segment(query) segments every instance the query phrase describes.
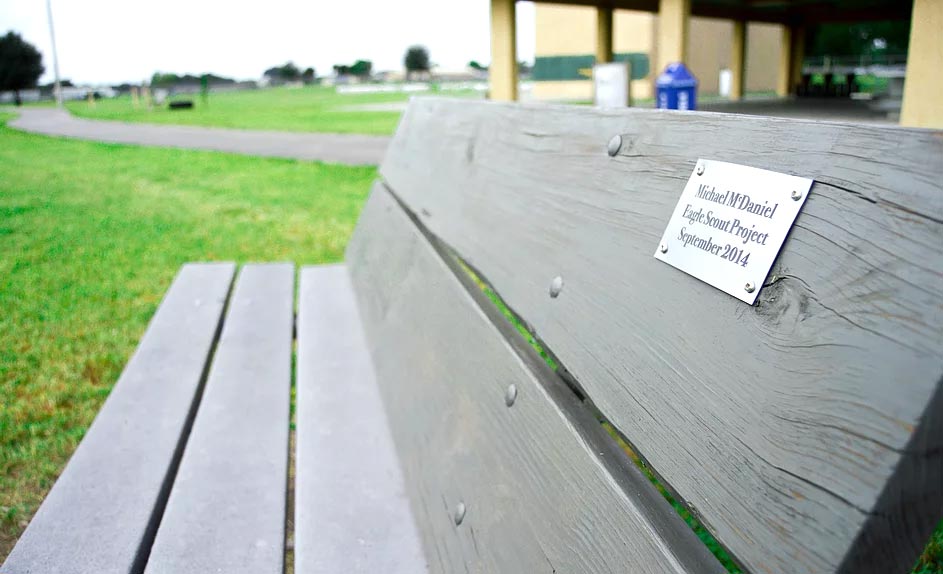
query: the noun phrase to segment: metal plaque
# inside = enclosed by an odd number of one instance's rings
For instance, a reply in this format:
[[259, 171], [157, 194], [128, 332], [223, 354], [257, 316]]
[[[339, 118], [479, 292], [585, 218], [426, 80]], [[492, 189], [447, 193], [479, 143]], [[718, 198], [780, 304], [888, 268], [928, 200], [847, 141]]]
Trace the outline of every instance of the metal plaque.
[[730, 163], [700, 159], [696, 165], [655, 252], [655, 257], [749, 304], [754, 303], [787, 235], [810, 191], [813, 180]]

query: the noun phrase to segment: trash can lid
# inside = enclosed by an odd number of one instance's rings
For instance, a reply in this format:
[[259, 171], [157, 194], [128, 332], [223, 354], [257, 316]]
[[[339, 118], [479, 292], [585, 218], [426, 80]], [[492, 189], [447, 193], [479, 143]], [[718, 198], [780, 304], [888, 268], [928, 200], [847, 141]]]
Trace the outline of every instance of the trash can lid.
[[662, 73], [656, 78], [656, 86], [663, 87], [688, 88], [697, 86], [697, 80], [681, 62], [676, 62], [668, 65]]

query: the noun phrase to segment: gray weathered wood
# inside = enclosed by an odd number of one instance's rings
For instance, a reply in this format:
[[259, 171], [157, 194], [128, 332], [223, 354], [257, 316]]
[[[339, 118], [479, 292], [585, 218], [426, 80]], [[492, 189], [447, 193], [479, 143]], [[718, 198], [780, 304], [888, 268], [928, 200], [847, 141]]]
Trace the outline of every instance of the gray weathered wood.
[[301, 272], [298, 324], [296, 477], [295, 494], [295, 572], [308, 574], [361, 573], [419, 574], [428, 570], [406, 493], [401, 471], [377, 386], [347, 270], [343, 265], [306, 267]]
[[215, 341], [234, 272], [232, 263], [185, 265], [179, 272], [150, 323], [138, 347], [89, 430], [0, 571], [6, 574], [124, 574], [141, 571], [168, 493], [201, 388], [206, 365]]
[[293, 264], [246, 265], [240, 270], [198, 412], [145, 570], [149, 574], [178, 574], [216, 572], [256, 574], [282, 574], [284, 566], [290, 387], [293, 328]]
[[[520, 354], [480, 305], [381, 185], [376, 185], [346, 254], [374, 365], [430, 568], [434, 572], [548, 572], [589, 573], [630, 571], [641, 573], [720, 572], [720, 566], [643, 476], [610, 441], [602, 442], [600, 425], [546, 365], [531, 355]], [[510, 409], [505, 404], [506, 388], [515, 383], [518, 397]], [[456, 527], [453, 513], [460, 502], [467, 507], [463, 522]]]
[[[458, 251], [536, 331], [602, 411], [743, 563], [756, 572], [907, 572], [941, 515], [943, 474], [943, 201], [943, 135], [939, 132], [712, 114], [616, 111], [423, 99], [411, 103], [380, 173], [427, 228]], [[815, 179], [816, 184], [753, 308], [651, 257], [697, 158], [717, 159]], [[606, 155], [607, 141], [620, 133], [624, 143], [616, 158]], [[552, 278], [561, 275], [565, 285], [558, 299], [546, 295]]]

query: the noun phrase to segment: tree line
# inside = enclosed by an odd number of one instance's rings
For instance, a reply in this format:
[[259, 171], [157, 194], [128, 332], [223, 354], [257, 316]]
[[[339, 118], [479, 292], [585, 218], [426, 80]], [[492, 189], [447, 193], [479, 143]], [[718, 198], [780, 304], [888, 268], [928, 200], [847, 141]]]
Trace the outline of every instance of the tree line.
[[[22, 105], [20, 91], [37, 87], [38, 80], [46, 70], [42, 62], [42, 54], [31, 44], [14, 31], [10, 31], [0, 38], [0, 91], [13, 91], [16, 105]], [[196, 75], [155, 72], [150, 79], [151, 86], [171, 86], [185, 84], [202, 85], [200, 86], [234, 83], [233, 79], [211, 74]], [[263, 76], [275, 83], [295, 82], [314, 83], [317, 77], [314, 67], [301, 69], [290, 61], [282, 65], [271, 67], [263, 72]], [[408, 78], [418, 73], [428, 73], [432, 67], [428, 49], [420, 45], [409, 46], [405, 54], [403, 62]], [[339, 64], [332, 67], [337, 76], [353, 76], [366, 79], [372, 76], [373, 64], [370, 60], [360, 59], [349, 65]], [[72, 84], [66, 80], [63, 86]]]
[[[279, 83], [302, 81], [306, 83], [311, 83], [317, 78], [314, 68], [306, 68], [303, 73], [294, 63], [289, 61], [285, 64], [267, 69], [262, 75], [272, 81]], [[409, 46], [405, 54], [403, 62], [408, 78], [417, 73], [428, 73], [432, 67], [428, 49], [420, 45]], [[335, 76], [351, 76], [363, 79], [369, 79], [374, 71], [373, 61], [364, 59], [358, 59], [352, 64], [336, 64], [332, 67]]]
[[[35, 88], [45, 69], [40, 52], [16, 32], [10, 31], [0, 38], [0, 91], [13, 91], [16, 104], [21, 105], [20, 91]], [[236, 83], [233, 79], [211, 74], [197, 75], [169, 73], [157, 71], [150, 77], [150, 86], [165, 87], [184, 85], [197, 85], [204, 86]], [[272, 83], [280, 84], [294, 82], [313, 83], [317, 81], [317, 74], [313, 67], [302, 69], [290, 61], [284, 64], [266, 69], [262, 74]], [[427, 47], [420, 45], [413, 45], [406, 50], [403, 60], [407, 80], [429, 73], [433, 65]], [[375, 71], [371, 60], [359, 59], [352, 64], [339, 64], [332, 66], [336, 76], [352, 76], [368, 80]], [[469, 66], [480, 71], [487, 71], [486, 67], [472, 61]], [[65, 79], [63, 87], [72, 85]]]

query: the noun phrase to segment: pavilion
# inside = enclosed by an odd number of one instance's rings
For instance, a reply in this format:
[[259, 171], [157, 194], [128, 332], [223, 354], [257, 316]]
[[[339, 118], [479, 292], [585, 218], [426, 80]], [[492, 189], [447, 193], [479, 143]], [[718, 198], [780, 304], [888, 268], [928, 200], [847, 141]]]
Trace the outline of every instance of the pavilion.
[[[746, 40], [746, 29], [749, 22], [775, 23], [783, 26], [781, 57], [778, 66], [777, 94], [783, 97], [793, 93], [801, 79], [806, 31], [818, 23], [902, 20], [911, 20], [908, 57], [900, 122], [903, 126], [943, 128], [943, 0], [536, 0], [595, 7], [597, 11], [595, 56], [598, 63], [613, 61], [613, 11], [617, 9], [646, 11], [658, 14], [656, 70], [661, 70], [670, 62], [683, 61], [689, 39], [688, 24], [691, 16], [728, 19], [734, 22], [731, 62], [732, 82], [731, 99], [741, 98], [744, 91]], [[491, 41], [490, 96], [496, 100], [516, 100], [518, 96], [518, 74], [516, 56], [516, 0], [491, 0]]]

